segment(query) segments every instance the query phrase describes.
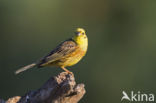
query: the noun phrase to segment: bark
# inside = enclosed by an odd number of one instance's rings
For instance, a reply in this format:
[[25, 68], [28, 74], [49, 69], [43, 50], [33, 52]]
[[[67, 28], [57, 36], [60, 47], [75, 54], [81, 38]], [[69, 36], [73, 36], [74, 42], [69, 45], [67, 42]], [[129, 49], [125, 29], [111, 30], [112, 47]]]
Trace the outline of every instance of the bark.
[[[13, 97], [8, 99], [6, 102], [7, 103], [78, 103], [78, 101], [82, 98], [86, 91], [85, 92], [84, 84], [76, 84], [75, 80], [74, 75], [66, 73], [67, 72], [63, 72], [58, 75], [54, 77], [52, 77], [41, 87], [37, 90], [33, 91], [30, 91], [23, 96], [22, 97], [18, 96]], [[1, 100], [0, 98], [0, 103], [2, 103], [4, 103], [2, 99], [2, 102], [1, 101]]]

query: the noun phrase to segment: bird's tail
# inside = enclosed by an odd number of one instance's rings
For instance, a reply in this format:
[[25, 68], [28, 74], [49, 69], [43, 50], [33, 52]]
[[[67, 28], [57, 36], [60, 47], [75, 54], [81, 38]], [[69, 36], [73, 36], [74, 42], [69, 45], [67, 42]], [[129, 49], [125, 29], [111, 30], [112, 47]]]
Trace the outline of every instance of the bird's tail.
[[19, 73], [29, 69], [37, 65], [35, 64], [37, 63], [34, 63], [30, 64], [21, 68], [16, 71], [15, 70], [15, 74], [19, 74]]

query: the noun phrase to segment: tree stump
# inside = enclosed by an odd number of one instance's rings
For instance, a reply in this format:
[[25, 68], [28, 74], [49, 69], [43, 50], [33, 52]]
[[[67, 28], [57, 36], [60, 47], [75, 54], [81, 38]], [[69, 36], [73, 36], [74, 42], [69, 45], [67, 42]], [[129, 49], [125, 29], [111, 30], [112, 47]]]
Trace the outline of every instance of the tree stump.
[[[84, 84], [76, 84], [75, 80], [74, 75], [66, 73], [67, 72], [63, 72], [61, 73], [55, 77], [51, 77], [44, 85], [37, 90], [33, 91], [30, 91], [23, 96], [22, 97], [18, 96], [10, 98], [6, 101], [6, 103], [78, 103], [78, 101], [82, 98], [86, 91], [85, 92]], [[0, 103], [5, 103], [3, 102], [1, 102], [0, 100]]]

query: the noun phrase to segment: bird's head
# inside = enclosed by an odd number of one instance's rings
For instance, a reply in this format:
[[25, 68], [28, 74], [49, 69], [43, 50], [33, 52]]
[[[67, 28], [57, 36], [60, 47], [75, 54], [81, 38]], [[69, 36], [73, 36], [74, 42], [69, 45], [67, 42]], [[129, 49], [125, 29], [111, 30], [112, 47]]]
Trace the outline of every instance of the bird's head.
[[85, 32], [86, 31], [82, 28], [77, 28], [75, 31], [76, 36], [81, 36], [86, 35]]
[[88, 39], [84, 29], [82, 28], [77, 28], [75, 32], [75, 34], [73, 38], [74, 41], [79, 44], [86, 43], [87, 42], [88, 44]]

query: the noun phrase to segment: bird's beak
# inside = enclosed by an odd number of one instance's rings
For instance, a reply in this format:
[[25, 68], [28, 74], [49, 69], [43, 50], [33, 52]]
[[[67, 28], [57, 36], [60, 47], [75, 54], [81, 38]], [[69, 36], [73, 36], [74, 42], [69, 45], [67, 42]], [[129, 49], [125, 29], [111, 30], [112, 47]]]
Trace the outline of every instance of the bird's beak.
[[80, 36], [82, 34], [79, 32], [75, 32], [75, 35]]

